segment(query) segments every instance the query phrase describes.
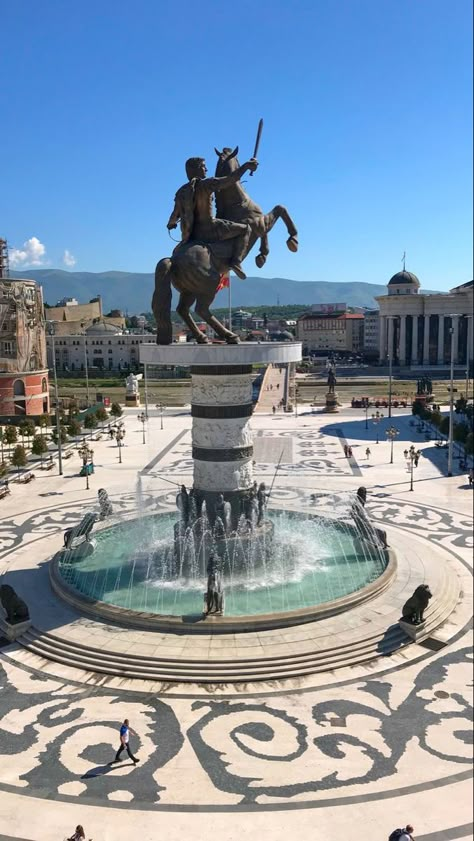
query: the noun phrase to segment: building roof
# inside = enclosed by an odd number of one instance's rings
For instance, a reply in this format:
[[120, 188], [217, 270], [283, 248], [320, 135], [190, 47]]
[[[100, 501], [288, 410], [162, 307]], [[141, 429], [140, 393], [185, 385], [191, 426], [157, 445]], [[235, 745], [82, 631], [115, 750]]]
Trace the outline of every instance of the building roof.
[[465, 290], [469, 288], [472, 288], [474, 284], [474, 280], [471, 280], [452, 289], [451, 288], [450, 292], [456, 292]]
[[356, 319], [363, 319], [365, 315], [358, 313], [320, 313], [311, 311], [305, 313], [298, 317], [298, 321], [314, 319], [323, 320], [333, 320], [342, 321]]
[[395, 274], [388, 282], [388, 286], [392, 285], [411, 284], [420, 287], [420, 281], [414, 273], [404, 270]]
[[112, 324], [102, 321], [98, 321], [89, 326], [85, 331], [86, 335], [92, 335], [115, 334], [113, 335], [119, 334], [122, 332], [120, 328]]

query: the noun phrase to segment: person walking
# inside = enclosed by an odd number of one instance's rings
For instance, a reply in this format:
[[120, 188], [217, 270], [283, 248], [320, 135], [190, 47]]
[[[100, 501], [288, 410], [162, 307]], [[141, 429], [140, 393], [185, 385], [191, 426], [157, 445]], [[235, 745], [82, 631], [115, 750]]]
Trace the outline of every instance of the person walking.
[[276, 412], [276, 408], [274, 404], [272, 407], [272, 412], [274, 416]]
[[344, 444], [344, 449], [343, 447], [345, 456], [347, 459], [348, 453], [348, 445], [346, 444]]
[[468, 478], [469, 486], [472, 487], [474, 482], [474, 469], [472, 468], [471, 467], [469, 471]]
[[121, 762], [121, 754], [125, 749], [130, 759], [133, 761], [134, 765], [139, 762], [139, 758], [135, 757], [132, 753], [130, 749], [129, 742], [129, 737], [130, 731], [134, 736], [138, 735], [129, 727], [129, 720], [126, 718], [120, 728], [120, 745], [115, 758], [115, 762]]
[[348, 449], [348, 453], [347, 451], [348, 458], [352, 458], [353, 452], [352, 454], [352, 449], [349, 445]]
[[370, 458], [371, 452], [369, 447], [367, 447], [366, 450], [366, 456], [367, 460]]

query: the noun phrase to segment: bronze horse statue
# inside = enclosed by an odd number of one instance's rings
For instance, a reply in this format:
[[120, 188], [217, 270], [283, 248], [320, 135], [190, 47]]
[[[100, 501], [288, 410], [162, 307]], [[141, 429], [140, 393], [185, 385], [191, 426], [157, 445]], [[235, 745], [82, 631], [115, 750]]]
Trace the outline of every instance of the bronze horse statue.
[[[177, 245], [171, 257], [159, 260], [155, 272], [155, 287], [152, 303], [152, 309], [157, 323], [157, 343], [163, 345], [172, 344], [171, 306], [173, 285], [180, 293], [177, 312], [190, 329], [198, 344], [210, 341], [199, 328], [190, 313], [190, 308], [195, 304], [195, 312], [213, 328], [218, 337], [229, 343], [239, 343], [238, 336], [226, 328], [212, 314], [209, 308], [221, 286], [222, 280], [228, 269], [232, 248], [232, 240], [208, 243], [192, 240]], [[267, 214], [249, 197], [239, 181], [216, 194], [216, 217], [248, 224], [251, 230], [246, 256], [260, 238], [260, 250], [254, 261], [260, 269], [263, 265], [269, 252], [268, 234], [278, 219], [282, 219], [288, 231], [287, 247], [294, 253], [298, 250], [297, 230], [285, 207], [277, 205]], [[226, 147], [221, 151], [215, 150], [218, 157], [215, 176], [219, 177], [230, 175], [240, 167], [237, 159], [238, 147], [232, 150]]]

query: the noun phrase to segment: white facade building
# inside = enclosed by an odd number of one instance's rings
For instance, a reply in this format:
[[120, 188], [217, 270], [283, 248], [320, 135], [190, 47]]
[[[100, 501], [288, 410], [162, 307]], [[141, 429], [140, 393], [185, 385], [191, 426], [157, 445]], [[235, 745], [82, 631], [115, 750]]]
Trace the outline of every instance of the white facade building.
[[[83, 334], [57, 335], [54, 340], [57, 371], [69, 373], [85, 371], [85, 356], [87, 352], [87, 363], [89, 370], [114, 371], [122, 371], [135, 370], [139, 368], [139, 347], [144, 342], [149, 342], [153, 340], [151, 334], [137, 332], [133, 333], [125, 333], [113, 325], [102, 322], [97, 322], [88, 327]], [[46, 338], [48, 364], [52, 368], [52, 337], [48, 334]]]
[[404, 270], [393, 276], [387, 286], [387, 295], [377, 297], [380, 309], [379, 355], [381, 363], [391, 358], [395, 364], [402, 366], [433, 368], [437, 366], [449, 366], [451, 353], [451, 325], [453, 330], [455, 364], [469, 367], [473, 357], [473, 280], [441, 294], [419, 294], [420, 283], [416, 275]]

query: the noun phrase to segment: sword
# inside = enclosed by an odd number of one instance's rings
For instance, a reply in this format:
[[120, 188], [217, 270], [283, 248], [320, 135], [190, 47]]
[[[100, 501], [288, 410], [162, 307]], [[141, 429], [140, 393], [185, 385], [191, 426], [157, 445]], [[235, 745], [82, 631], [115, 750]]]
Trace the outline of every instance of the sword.
[[[259, 121], [256, 139], [253, 156], [253, 159], [257, 157], [259, 147], [263, 128], [263, 120], [262, 117]], [[250, 172], [250, 176], [253, 176], [254, 172]]]

